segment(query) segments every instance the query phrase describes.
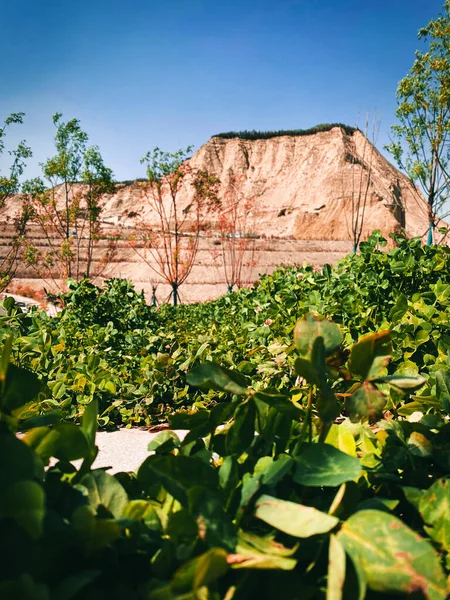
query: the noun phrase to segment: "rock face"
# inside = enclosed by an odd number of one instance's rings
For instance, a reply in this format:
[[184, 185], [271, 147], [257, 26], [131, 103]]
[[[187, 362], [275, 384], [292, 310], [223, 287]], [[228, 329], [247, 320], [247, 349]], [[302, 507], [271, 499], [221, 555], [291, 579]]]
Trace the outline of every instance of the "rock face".
[[[250, 216], [252, 232], [259, 235], [301, 240], [331, 240], [352, 241], [352, 220], [356, 215], [355, 206], [359, 198], [365, 206], [362, 239], [366, 238], [374, 229], [380, 229], [385, 235], [404, 228], [408, 236], [423, 236], [427, 230], [427, 205], [410, 180], [389, 163], [359, 130], [350, 135], [337, 126], [329, 131], [303, 136], [283, 136], [260, 140], [226, 139], [212, 137], [189, 161], [193, 168], [207, 170], [222, 182], [222, 188], [226, 188], [231, 174], [240, 175], [242, 182], [241, 192], [244, 197], [255, 198]], [[132, 184], [119, 190], [115, 195], [105, 198], [104, 212], [112, 223], [129, 223], [128, 214], [138, 213], [157, 224], [156, 215], [152, 214], [138, 185]], [[192, 192], [186, 188], [182, 194], [182, 206], [192, 201]]]
[[[370, 143], [361, 132], [347, 133], [339, 126], [328, 131], [302, 136], [282, 136], [261, 140], [225, 139], [213, 136], [189, 161], [194, 169], [206, 170], [222, 182], [221, 193], [226, 190], [232, 175], [240, 178], [240, 193], [243, 198], [253, 198], [247, 223], [248, 231], [262, 238], [255, 241], [254, 266], [248, 280], [255, 280], [259, 273], [273, 270], [277, 264], [301, 263], [305, 258], [318, 266], [335, 260], [352, 249], [352, 222], [357, 216], [356, 205], [361, 202], [359, 215], [364, 214], [361, 240], [365, 239], [375, 229], [380, 229], [384, 235], [403, 229], [408, 236], [424, 236], [427, 231], [427, 205], [409, 179], [392, 166]], [[192, 288], [185, 299], [192, 301], [216, 296], [225, 291], [226, 285], [220, 274], [220, 258], [214, 237], [217, 215], [211, 215], [194, 269], [183, 289]], [[104, 196], [102, 217], [106, 231], [122, 226], [134, 227], [136, 216], [158, 226], [157, 215], [152, 211], [141, 186], [136, 183], [117, 188], [116, 194]], [[149, 287], [150, 272], [129, 247], [124, 246], [106, 272], [107, 276], [126, 276]], [[187, 184], [180, 193], [181, 209], [192, 201], [193, 192]], [[12, 219], [17, 203], [11, 202], [2, 211], [4, 219]], [[210, 283], [208, 291], [195, 292], [194, 285], [203, 286]], [[29, 280], [32, 274], [24, 270], [23, 277]], [[290, 254], [286, 255], [287, 243], [291, 244]], [[266, 238], [270, 238], [270, 249], [267, 243]]]
[[255, 233], [270, 233], [275, 236], [307, 240], [352, 240], [352, 201], [367, 197], [363, 230], [363, 239], [376, 228], [386, 234], [404, 227], [409, 236], [423, 235], [427, 228], [427, 206], [408, 179], [386, 161], [361, 132], [357, 131], [351, 136], [338, 127], [329, 131], [301, 137], [286, 136], [254, 141], [213, 138], [201, 148], [191, 160], [193, 166], [206, 167], [222, 181], [226, 181], [229, 172], [242, 173], [245, 178], [244, 193], [257, 196], [253, 217]]

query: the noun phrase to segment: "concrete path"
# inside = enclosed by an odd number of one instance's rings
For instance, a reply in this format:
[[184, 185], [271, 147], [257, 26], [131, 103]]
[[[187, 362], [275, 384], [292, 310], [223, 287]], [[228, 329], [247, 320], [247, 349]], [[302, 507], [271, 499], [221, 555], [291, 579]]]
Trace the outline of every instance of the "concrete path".
[[[99, 449], [98, 455], [93, 465], [93, 468], [106, 467], [110, 467], [107, 472], [111, 474], [123, 471], [136, 471], [145, 459], [149, 456], [149, 452], [147, 448], [151, 440], [155, 438], [158, 434], [138, 429], [122, 429], [112, 432], [98, 432], [96, 438], [96, 444]], [[184, 430], [175, 432], [182, 440], [189, 431]]]

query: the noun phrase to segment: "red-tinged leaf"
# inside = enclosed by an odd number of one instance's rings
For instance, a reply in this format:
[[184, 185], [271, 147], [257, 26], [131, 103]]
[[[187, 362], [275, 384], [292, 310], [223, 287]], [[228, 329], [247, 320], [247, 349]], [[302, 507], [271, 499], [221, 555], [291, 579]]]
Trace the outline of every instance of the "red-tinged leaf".
[[388, 513], [376, 510], [362, 510], [351, 516], [342, 526], [337, 537], [357, 567], [361, 569], [367, 582], [368, 588], [378, 592], [411, 594], [418, 591], [427, 600], [446, 600], [448, 591], [447, 582], [438, 555], [430, 543], [404, 524], [400, 519]]
[[350, 356], [350, 367], [352, 374], [359, 375], [362, 379], [366, 380], [372, 367], [372, 364], [377, 357], [387, 357], [390, 353], [391, 349], [390, 342], [390, 331], [382, 331], [377, 333], [371, 333], [363, 337], [356, 343], [352, 346]]
[[341, 344], [343, 340], [341, 332], [338, 325], [328, 320], [319, 318], [311, 314], [309, 314], [297, 321], [294, 332], [294, 342], [300, 355], [309, 359], [311, 356], [315, 340], [320, 337], [323, 339], [323, 343], [326, 355], [337, 349]]
[[363, 417], [367, 417], [372, 421], [377, 420], [381, 415], [386, 403], [386, 396], [374, 386], [371, 382], [365, 381], [350, 397], [346, 399], [346, 408], [352, 421], [357, 421]]

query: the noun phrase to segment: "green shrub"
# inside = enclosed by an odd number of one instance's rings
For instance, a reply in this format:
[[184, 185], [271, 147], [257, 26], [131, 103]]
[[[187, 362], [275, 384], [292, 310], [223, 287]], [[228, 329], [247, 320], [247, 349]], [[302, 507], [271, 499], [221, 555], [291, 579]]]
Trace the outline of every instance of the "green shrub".
[[246, 140], [257, 140], [275, 138], [273, 137], [287, 136], [294, 137], [312, 135], [323, 132], [327, 132], [336, 127], [341, 128], [347, 135], [351, 135], [359, 129], [340, 123], [334, 123], [330, 124], [320, 124], [314, 127], [307, 129], [282, 130], [274, 131], [264, 131], [248, 130], [236, 132], [234, 131], [216, 134], [211, 137], [226, 139], [238, 138]]
[[[297, 377], [291, 339], [297, 318], [309, 312], [332, 319], [341, 326], [347, 348], [364, 334], [390, 329], [393, 341], [391, 373], [400, 368], [407, 374], [422, 373], [428, 382], [419, 394], [432, 412], [438, 371], [448, 371], [447, 356], [450, 346], [448, 327], [450, 316], [450, 249], [444, 246], [422, 246], [419, 240], [396, 239], [396, 247], [386, 253], [382, 247], [386, 242], [379, 234], [375, 234], [361, 246], [360, 255], [350, 255], [332, 267], [328, 265], [316, 272], [309, 266], [280, 268], [271, 275], [262, 277], [253, 289], [244, 289], [209, 303], [155, 309], [146, 305], [142, 294], [137, 294], [129, 283], [112, 279], [102, 290], [87, 282], [74, 284], [64, 300], [66, 307], [54, 320], [42, 313], [18, 314], [0, 317], [0, 338], [14, 332], [13, 356], [16, 363], [31, 369], [48, 384], [46, 401], [51, 405], [60, 407], [67, 418], [79, 419], [86, 404], [95, 399], [99, 402], [102, 426], [146, 424], [163, 421], [177, 408], [203, 408], [226, 401], [223, 394], [210, 391], [205, 393], [190, 386], [186, 379], [186, 372], [201, 361], [210, 360], [248, 376], [254, 385], [266, 385], [281, 391], [292, 388]], [[408, 405], [390, 389], [387, 409], [397, 412], [414, 411], [414, 401]], [[345, 375], [334, 383], [337, 392], [346, 393]], [[301, 387], [298, 392], [301, 404], [307, 402], [307, 393]]]
[[[409, 399], [425, 380], [398, 372], [389, 375], [390, 351], [389, 331], [368, 334], [343, 353], [343, 333], [335, 323], [309, 314], [295, 323], [292, 352], [296, 374], [303, 378], [308, 404], [299, 403], [298, 385], [282, 392], [252, 382], [236, 369], [229, 369], [206, 360], [187, 373], [189, 385], [226, 396], [228, 401], [206, 409], [177, 412], [170, 417], [170, 427], [190, 430], [184, 441], [171, 431], [163, 431], [149, 445], [150, 454], [136, 473], [120, 473], [114, 476], [92, 467], [96, 454], [97, 401], [87, 403], [80, 426], [62, 421], [57, 413], [38, 414], [45, 393], [38, 378], [26, 369], [8, 365], [11, 337], [5, 342], [0, 362], [0, 541], [5, 551], [0, 566], [0, 594], [2, 599], [84, 600], [113, 598], [187, 600], [268, 599], [381, 598], [417, 596], [429, 600], [444, 600], [448, 597], [450, 470], [450, 439], [447, 421], [435, 413], [409, 420], [402, 417], [372, 423], [383, 414], [391, 387]], [[349, 417], [340, 424], [334, 422], [343, 401], [335, 392], [335, 383], [344, 372], [347, 389], [345, 404]], [[436, 390], [435, 403], [445, 410], [449, 403], [445, 374]], [[15, 436], [18, 429], [27, 432], [21, 440]], [[81, 458], [79, 469], [72, 463]]]

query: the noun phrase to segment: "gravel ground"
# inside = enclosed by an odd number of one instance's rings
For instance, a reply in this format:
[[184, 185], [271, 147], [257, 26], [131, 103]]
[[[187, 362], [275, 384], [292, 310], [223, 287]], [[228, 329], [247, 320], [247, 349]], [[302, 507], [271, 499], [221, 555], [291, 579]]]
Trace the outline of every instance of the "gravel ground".
[[[147, 448], [150, 441], [159, 433], [149, 433], [148, 431], [136, 429], [122, 429], [112, 432], [98, 432], [96, 438], [96, 444], [100, 450], [92, 468], [109, 467], [107, 472], [111, 474], [123, 471], [136, 471], [149, 454]], [[185, 431], [174, 431], [182, 439], [189, 432]], [[78, 465], [80, 461], [73, 463]]]

